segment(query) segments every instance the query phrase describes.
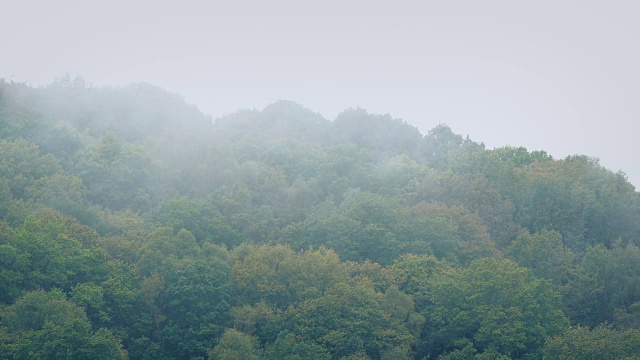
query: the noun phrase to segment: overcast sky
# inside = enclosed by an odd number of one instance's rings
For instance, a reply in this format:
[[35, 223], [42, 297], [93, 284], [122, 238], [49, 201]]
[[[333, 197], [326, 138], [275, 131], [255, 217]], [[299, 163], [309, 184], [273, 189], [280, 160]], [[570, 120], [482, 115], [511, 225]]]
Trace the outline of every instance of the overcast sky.
[[1, 0], [2, 16], [0, 23], [0, 78], [43, 86], [64, 75], [81, 76], [94, 85], [124, 85], [142, 80], [178, 93], [214, 118], [244, 108], [261, 108], [278, 99], [291, 99], [331, 119], [346, 108], [359, 106], [373, 113], [388, 113], [419, 128], [423, 134], [438, 123], [447, 123], [453, 130], [492, 147], [510, 145], [545, 150], [559, 158], [572, 154], [585, 154], [600, 158], [603, 165], [614, 171], [623, 170], [637, 187], [640, 183], [640, 167], [636, 157], [640, 150], [640, 57], [640, 1], [540, 1], [415, 1], [334, 1], [120, 1], [57, 1]]

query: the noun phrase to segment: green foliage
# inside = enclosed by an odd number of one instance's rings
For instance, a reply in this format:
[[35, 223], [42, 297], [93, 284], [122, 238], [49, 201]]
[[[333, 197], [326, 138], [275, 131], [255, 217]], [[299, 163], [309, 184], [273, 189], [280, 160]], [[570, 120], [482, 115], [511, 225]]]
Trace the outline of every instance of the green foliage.
[[514, 216], [515, 221], [533, 233], [543, 230], [555, 230], [561, 233], [565, 243], [569, 248], [580, 251], [591, 245], [600, 243], [610, 247], [614, 242], [635, 243], [638, 233], [637, 223], [629, 218], [638, 215], [638, 195], [622, 174], [615, 174], [601, 167], [596, 159], [580, 156], [572, 156], [560, 161], [537, 161], [523, 167], [509, 169], [513, 176], [502, 179], [510, 183], [499, 182], [505, 193], [517, 207]]
[[175, 235], [172, 228], [164, 227], [155, 229], [150, 235], [148, 239], [141, 249], [140, 260], [139, 258], [138, 265], [143, 275], [150, 275], [156, 271], [162, 271], [166, 265], [168, 266], [177, 260], [181, 260], [198, 256], [201, 250], [192, 234], [186, 230], [181, 230]]
[[[0, 80], [0, 353], [2, 358], [115, 358], [158, 359], [191, 358], [324, 359], [409, 359], [608, 358], [633, 358], [640, 318], [640, 196], [622, 173], [612, 173], [592, 158], [575, 155], [557, 161], [544, 152], [509, 146], [491, 150], [439, 124], [423, 137], [415, 128], [388, 115], [372, 115], [361, 109], [346, 110], [333, 122], [297, 104], [282, 100], [261, 110], [241, 111], [213, 121], [178, 96], [147, 84], [102, 89], [66, 76], [43, 88]], [[569, 329], [563, 311], [577, 326]]]
[[0, 79], [0, 139], [14, 140], [28, 134], [40, 125], [37, 118], [30, 107], [30, 101], [29, 96], [34, 90], [25, 84], [5, 81], [5, 79]]
[[56, 158], [51, 155], [41, 155], [37, 145], [29, 143], [24, 140], [19, 140], [11, 142], [0, 141], [0, 178], [5, 178], [8, 182], [9, 190], [14, 198], [27, 198], [27, 187], [34, 185], [36, 181], [55, 174], [61, 171], [61, 169]]
[[619, 317], [626, 318], [625, 322], [629, 321], [635, 309], [634, 304], [640, 301], [640, 249], [634, 245], [629, 245], [625, 247], [616, 247], [610, 250], [600, 246], [588, 249], [581, 263], [577, 266], [575, 278], [567, 286], [565, 297], [565, 311], [574, 321], [582, 325], [593, 326], [607, 322], [612, 323], [616, 322], [616, 313]]
[[255, 360], [259, 360], [262, 358], [259, 344], [256, 338], [244, 334], [233, 329], [227, 329], [222, 336], [218, 344], [214, 349], [209, 352], [209, 359], [216, 360], [234, 360], [238, 359]]
[[300, 303], [297, 307], [290, 310], [292, 318], [292, 330], [303, 337], [318, 343], [329, 351], [336, 358], [364, 351], [370, 356], [377, 358], [382, 350], [389, 346], [411, 343], [413, 339], [408, 330], [397, 323], [392, 322], [385, 313], [381, 303], [381, 295], [376, 293], [370, 284], [357, 283], [353, 285], [343, 284], [337, 284], [320, 297]]
[[600, 359], [605, 360], [624, 359], [628, 360], [639, 359], [638, 349], [640, 348], [640, 332], [636, 329], [631, 329], [624, 331], [618, 331], [606, 326], [599, 326], [591, 330], [585, 327], [573, 327], [560, 336], [555, 337], [546, 342], [543, 359]]
[[531, 235], [528, 231], [524, 231], [518, 235], [507, 250], [507, 255], [520, 265], [529, 269], [537, 276], [551, 280], [557, 284], [565, 284], [568, 280], [572, 268], [573, 254], [570, 250], [565, 247], [562, 241], [562, 236], [557, 231], [548, 231], [544, 230], [539, 233]]
[[164, 285], [157, 298], [157, 305], [166, 318], [162, 333], [162, 341], [164, 349], [169, 356], [177, 358], [185, 358], [204, 355], [210, 348], [210, 342], [220, 337], [223, 332], [222, 324], [229, 308], [229, 288], [228, 267], [222, 262], [216, 259], [188, 259], [171, 263], [161, 274]]
[[328, 249], [310, 250], [297, 254], [287, 246], [272, 246], [250, 247], [237, 247], [231, 254], [236, 260], [232, 272], [232, 277], [239, 303], [253, 305], [262, 301], [275, 308], [284, 309], [291, 304], [317, 297], [325, 292], [336, 283], [341, 283], [347, 281], [347, 274], [336, 253]]
[[108, 323], [109, 317], [106, 311], [104, 299], [104, 290], [99, 286], [92, 283], [82, 283], [73, 287], [70, 296], [71, 301], [85, 309], [85, 311], [94, 324], [101, 324]]
[[391, 153], [411, 153], [417, 150], [421, 137], [417, 129], [400, 120], [391, 118], [391, 115], [371, 115], [362, 109], [349, 109], [338, 115], [333, 124], [332, 131], [332, 138], [340, 142], [352, 142], [361, 148], [370, 149], [384, 154]]
[[26, 294], [13, 304], [3, 310], [1, 324], [6, 333], [5, 345], [8, 352], [4, 354], [11, 359], [48, 359], [55, 358], [78, 359], [96, 358], [107, 359], [127, 359], [127, 352], [122, 349], [122, 344], [109, 330], [102, 328], [92, 333], [91, 325], [82, 309], [67, 300], [62, 292], [54, 290], [48, 293], [37, 291]]
[[511, 165], [517, 167], [525, 167], [537, 163], [547, 162], [552, 160], [552, 157], [544, 151], [535, 151], [529, 152], [525, 147], [516, 147], [506, 146], [501, 148], [497, 148], [491, 151], [490, 154], [498, 163]]
[[500, 250], [505, 248], [518, 232], [518, 226], [513, 222], [514, 206], [510, 200], [502, 195], [496, 185], [492, 183], [482, 174], [457, 174], [451, 171], [442, 172], [432, 171], [423, 178], [416, 181], [412, 187], [411, 197], [416, 204], [425, 201], [429, 203], [438, 202], [450, 207], [461, 206], [480, 217], [487, 227], [492, 240]]
[[[246, 304], [233, 310], [236, 327], [257, 335], [261, 341], [273, 343], [266, 354], [288, 354], [292, 356], [306, 352], [321, 353], [327, 351], [337, 358], [364, 351], [376, 359], [385, 347], [414, 344], [424, 319], [415, 313], [413, 302], [410, 297], [402, 293], [396, 288], [390, 288], [384, 295], [377, 292], [366, 277], [350, 280], [346, 266], [340, 262], [335, 252], [325, 249], [311, 250], [296, 254], [290, 248], [282, 246], [270, 246], [254, 247], [245, 246], [235, 249], [232, 255], [236, 260], [233, 270], [233, 282], [237, 287], [239, 304]], [[290, 335], [279, 334], [279, 329], [288, 329]]]
[[209, 241], [220, 244], [224, 244], [230, 247], [237, 245], [241, 242], [242, 237], [232, 225], [229, 220], [219, 208], [215, 205], [215, 200], [207, 201], [197, 201], [185, 198], [178, 198], [161, 204], [152, 211], [150, 215], [151, 222], [162, 226], [171, 226], [175, 232], [185, 229], [191, 232], [200, 244], [206, 241]]
[[171, 228], [159, 228], [152, 234], [153, 238], [148, 241], [143, 248], [139, 263], [140, 268], [146, 277], [142, 283], [143, 294], [162, 344], [162, 350], [166, 356], [177, 358], [203, 356], [210, 348], [209, 343], [222, 335], [223, 325], [229, 309], [230, 293], [230, 267], [228, 256], [225, 249], [210, 245], [200, 248], [189, 231], [183, 230], [174, 235]]
[[412, 296], [416, 302], [417, 309], [421, 312], [425, 310], [430, 303], [429, 296], [431, 291], [430, 289], [432, 285], [431, 277], [438, 275], [447, 274], [453, 270], [452, 265], [445, 261], [441, 261], [432, 256], [426, 255], [405, 254], [397, 258], [390, 267], [390, 269], [400, 290]]
[[6, 263], [10, 266], [9, 271], [19, 272], [21, 276], [22, 287], [27, 290], [34, 290], [39, 288], [50, 289], [56, 287], [68, 290], [76, 283], [100, 279], [104, 274], [106, 259], [104, 250], [87, 244], [82, 244], [82, 234], [74, 233], [73, 221], [69, 222], [58, 213], [51, 211], [43, 213], [38, 217], [29, 216], [4, 247], [5, 252], [14, 254], [14, 260]]
[[466, 344], [481, 353], [491, 350], [503, 355], [518, 358], [538, 356], [544, 344], [546, 337], [561, 334], [567, 324], [567, 320], [559, 309], [560, 297], [548, 281], [534, 278], [528, 270], [519, 267], [512, 261], [487, 258], [475, 261], [467, 268], [433, 276], [430, 300], [433, 305], [427, 312], [427, 340], [432, 351], [454, 351], [460, 349], [460, 344]]
[[283, 234], [284, 241], [299, 248], [310, 246], [327, 246], [337, 251], [345, 260], [360, 261], [368, 260], [387, 264], [403, 253], [423, 254], [428, 253], [455, 262], [465, 263], [474, 258], [496, 255], [497, 250], [480, 218], [460, 207], [448, 208], [437, 205], [423, 204], [417, 207], [411, 207], [395, 198], [384, 197], [368, 192], [351, 189], [344, 194], [344, 200], [338, 207], [329, 200], [312, 209], [304, 222], [292, 225], [284, 229]]
[[265, 359], [272, 360], [302, 360], [307, 359], [328, 360], [332, 359], [331, 354], [324, 348], [314, 343], [305, 341], [302, 337], [297, 337], [293, 334], [285, 332], [282, 332], [271, 346], [268, 346], [265, 352]]
[[75, 163], [75, 171], [82, 180], [83, 184], [87, 187], [87, 200], [94, 204], [99, 204], [114, 210], [122, 210], [128, 208], [136, 210], [146, 209], [150, 199], [147, 187], [149, 186], [151, 165], [150, 160], [140, 148], [123, 142], [116, 134], [108, 132], [98, 142], [78, 153]]
[[414, 358], [414, 354], [411, 351], [410, 347], [406, 345], [402, 345], [393, 347], [387, 349], [381, 354], [380, 359], [383, 360], [410, 360]]
[[488, 230], [479, 215], [472, 213], [463, 206], [455, 206], [449, 207], [438, 204], [430, 204], [422, 202], [415, 207], [421, 215], [429, 220], [425, 221], [413, 220], [412, 222], [418, 223], [420, 227], [426, 228], [425, 222], [440, 225], [443, 235], [430, 235], [434, 240], [430, 243], [434, 254], [439, 258], [443, 258], [452, 262], [466, 265], [472, 260], [487, 257], [499, 256], [499, 251], [491, 240]]

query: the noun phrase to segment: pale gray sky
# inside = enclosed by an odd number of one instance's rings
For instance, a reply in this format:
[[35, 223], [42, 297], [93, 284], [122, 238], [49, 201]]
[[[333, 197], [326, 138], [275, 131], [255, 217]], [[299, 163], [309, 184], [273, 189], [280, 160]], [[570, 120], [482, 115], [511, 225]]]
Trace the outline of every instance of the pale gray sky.
[[446, 123], [456, 131], [490, 147], [509, 145], [546, 150], [557, 158], [576, 153], [599, 157], [605, 167], [626, 172], [631, 182], [640, 186], [640, 167], [635, 158], [640, 149], [637, 139], [640, 125], [640, 1], [571, 1], [567, 0], [505, 1], [334, 1], [140, 1], [0, 0], [3, 15], [0, 24], [0, 77], [42, 86], [67, 73], [82, 77], [96, 85], [125, 85], [130, 82], [145, 81], [178, 93], [215, 118], [242, 108], [261, 108], [278, 99], [294, 100], [332, 120], [343, 109], [359, 106], [375, 113], [389, 113], [419, 128], [423, 134], [438, 123]]

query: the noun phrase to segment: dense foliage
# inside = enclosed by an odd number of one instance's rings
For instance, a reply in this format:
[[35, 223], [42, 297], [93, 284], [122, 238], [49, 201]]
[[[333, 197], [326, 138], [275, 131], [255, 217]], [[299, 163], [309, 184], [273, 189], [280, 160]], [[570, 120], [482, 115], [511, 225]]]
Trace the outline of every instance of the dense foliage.
[[543, 152], [514, 147], [491, 149], [454, 133], [446, 125], [437, 125], [423, 137], [416, 128], [387, 115], [372, 115], [361, 109], [346, 110], [332, 122], [292, 102], [279, 101], [261, 111], [244, 110], [213, 121], [175, 95], [144, 83], [118, 88], [96, 88], [68, 76], [43, 89], [0, 80], [0, 355], [8, 359], [305, 359], [636, 359], [640, 343], [640, 196], [622, 173], [613, 173], [584, 155], [555, 159]]

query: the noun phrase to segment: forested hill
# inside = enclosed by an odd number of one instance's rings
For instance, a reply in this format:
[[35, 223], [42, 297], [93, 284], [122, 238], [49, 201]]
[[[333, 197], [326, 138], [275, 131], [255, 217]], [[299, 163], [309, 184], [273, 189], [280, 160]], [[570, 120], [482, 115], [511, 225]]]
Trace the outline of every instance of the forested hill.
[[455, 133], [434, 119], [434, 126], [425, 136], [404, 121], [358, 109], [345, 110], [332, 122], [296, 103], [281, 100], [261, 110], [242, 110], [214, 121], [178, 96], [147, 84], [101, 89], [67, 77], [41, 88], [0, 80], [0, 358], [15, 359], [354, 359], [640, 359], [640, 197], [624, 175], [601, 167], [596, 159], [578, 155], [556, 160], [544, 152], [517, 147], [491, 148]]

